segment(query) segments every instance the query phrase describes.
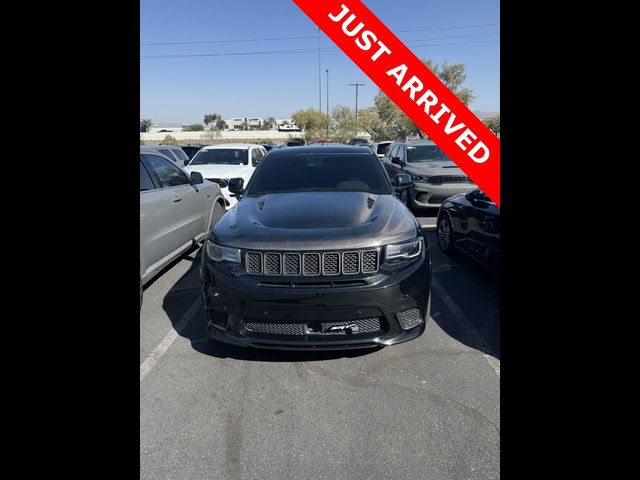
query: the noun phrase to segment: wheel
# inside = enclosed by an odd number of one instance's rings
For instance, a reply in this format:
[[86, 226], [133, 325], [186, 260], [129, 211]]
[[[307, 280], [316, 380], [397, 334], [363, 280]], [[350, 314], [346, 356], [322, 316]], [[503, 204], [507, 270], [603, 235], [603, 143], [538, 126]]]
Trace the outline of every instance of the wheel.
[[446, 214], [442, 214], [438, 219], [437, 224], [437, 236], [438, 244], [441, 250], [445, 253], [449, 254], [453, 252], [454, 248], [454, 234], [452, 226], [448, 216]]
[[226, 212], [225, 211], [225, 210], [220, 203], [216, 202], [213, 209], [211, 227], [213, 227], [222, 217]]

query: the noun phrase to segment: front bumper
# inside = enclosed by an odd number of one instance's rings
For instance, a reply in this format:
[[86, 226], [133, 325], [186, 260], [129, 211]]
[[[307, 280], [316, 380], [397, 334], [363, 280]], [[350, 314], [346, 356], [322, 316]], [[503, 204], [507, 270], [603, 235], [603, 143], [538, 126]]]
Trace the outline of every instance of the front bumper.
[[414, 205], [425, 208], [433, 208], [441, 206], [445, 199], [457, 194], [466, 193], [478, 187], [470, 183], [447, 183], [440, 185], [435, 185], [424, 182], [414, 182], [410, 192]]
[[[427, 248], [420, 260], [398, 272], [390, 274], [380, 273], [367, 277], [356, 277], [367, 282], [360, 286], [297, 286], [264, 286], [259, 283], [275, 278], [249, 275], [233, 276], [220, 271], [203, 255], [201, 268], [204, 304], [208, 320], [207, 329], [210, 337], [222, 342], [243, 347], [250, 346], [266, 348], [326, 350], [386, 346], [404, 342], [419, 337], [424, 331], [430, 312], [431, 259]], [[326, 277], [305, 277], [304, 281], [327, 280]]]

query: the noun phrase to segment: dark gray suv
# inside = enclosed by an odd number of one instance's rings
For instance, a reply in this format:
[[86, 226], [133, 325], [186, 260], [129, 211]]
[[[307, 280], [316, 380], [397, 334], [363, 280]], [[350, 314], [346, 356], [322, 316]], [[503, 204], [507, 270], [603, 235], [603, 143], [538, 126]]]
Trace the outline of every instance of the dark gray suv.
[[433, 141], [425, 140], [393, 141], [383, 159], [383, 164], [393, 184], [397, 174], [404, 173], [411, 175], [413, 187], [402, 194], [401, 199], [408, 206], [414, 208], [423, 208], [440, 207], [445, 200], [454, 195], [471, 191], [477, 187], [456, 164], [447, 157], [444, 153]]
[[[423, 229], [410, 211], [400, 203], [378, 159], [370, 150], [359, 147], [333, 144], [315, 144], [307, 147], [273, 149], [259, 164], [245, 189], [242, 178], [230, 178], [229, 190], [239, 196], [239, 202], [214, 227], [205, 245], [201, 267], [204, 303], [208, 318], [208, 333], [213, 339], [239, 346], [297, 349], [328, 349], [359, 348], [391, 345], [414, 339], [423, 333], [430, 309], [431, 260], [429, 246]], [[411, 184], [407, 175], [399, 175], [394, 181], [402, 188]]]

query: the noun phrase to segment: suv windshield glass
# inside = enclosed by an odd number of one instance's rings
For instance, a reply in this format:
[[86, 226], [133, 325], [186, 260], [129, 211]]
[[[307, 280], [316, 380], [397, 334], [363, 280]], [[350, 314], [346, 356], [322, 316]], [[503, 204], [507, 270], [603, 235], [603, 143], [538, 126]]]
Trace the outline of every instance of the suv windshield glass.
[[225, 164], [244, 165], [248, 165], [248, 150], [232, 149], [202, 149], [195, 155], [189, 165]]
[[343, 153], [327, 154], [308, 154], [282, 155], [274, 157], [267, 155], [263, 160], [251, 179], [247, 189], [247, 196], [257, 196], [274, 193], [317, 191], [351, 191], [366, 192], [374, 194], [387, 194], [391, 193], [390, 183], [375, 156], [371, 154], [347, 154]]
[[407, 153], [408, 157], [407, 161], [410, 163], [418, 162], [441, 161], [451, 161], [437, 145], [407, 145]]
[[182, 149], [173, 149], [171, 150], [178, 159], [184, 161], [184, 160], [188, 160], [189, 158], [186, 154]]

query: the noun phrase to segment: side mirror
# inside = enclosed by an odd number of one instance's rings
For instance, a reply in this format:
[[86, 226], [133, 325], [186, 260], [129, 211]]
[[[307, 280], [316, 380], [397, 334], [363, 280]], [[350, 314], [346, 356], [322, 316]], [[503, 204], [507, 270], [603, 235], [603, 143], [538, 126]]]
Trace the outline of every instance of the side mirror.
[[191, 183], [194, 184], [200, 184], [204, 183], [204, 180], [202, 174], [199, 172], [193, 171], [195, 172], [191, 172]]
[[244, 189], [244, 179], [240, 177], [235, 177], [237, 178], [233, 178], [229, 179], [228, 184], [228, 188], [230, 192], [237, 195], [241, 195], [243, 193]]
[[395, 185], [396, 190], [403, 190], [410, 187], [412, 184], [412, 179], [410, 175], [406, 174], [397, 174], [396, 177], [396, 187]]
[[399, 158], [401, 157], [392, 157], [391, 160], [392, 163], [400, 165], [402, 165], [405, 163]]
[[478, 195], [478, 190], [473, 190], [469, 192], [464, 196], [470, 201], [474, 201], [477, 199]]

